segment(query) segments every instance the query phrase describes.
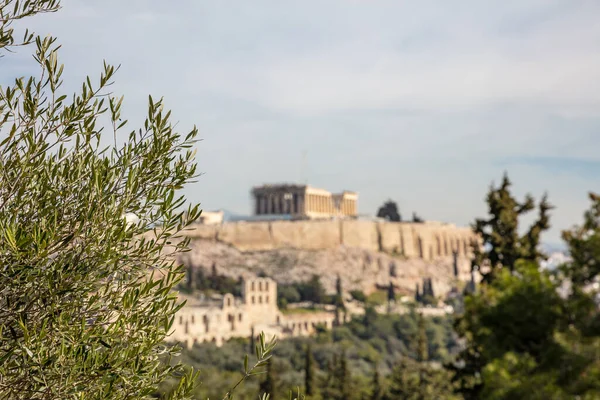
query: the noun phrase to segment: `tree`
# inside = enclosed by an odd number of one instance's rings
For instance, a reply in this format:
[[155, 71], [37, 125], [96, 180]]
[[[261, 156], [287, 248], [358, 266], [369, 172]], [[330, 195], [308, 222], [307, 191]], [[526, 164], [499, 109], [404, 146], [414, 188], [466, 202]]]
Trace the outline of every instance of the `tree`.
[[342, 281], [340, 276], [338, 273], [336, 280], [336, 292], [335, 303], [337, 311], [341, 310], [345, 310], [345, 305], [343, 299], [343, 294]]
[[425, 394], [427, 391], [427, 383], [425, 375], [426, 372], [424, 367], [424, 363], [428, 360], [428, 343], [426, 331], [425, 326], [425, 321], [422, 314], [418, 314], [418, 326], [417, 349], [417, 360], [419, 363], [419, 388], [420, 398], [424, 400], [425, 398]]
[[459, 275], [458, 260], [458, 250], [457, 252], [456, 250], [452, 252], [453, 256], [453, 275], [455, 279], [457, 279]]
[[412, 371], [407, 360], [403, 358], [394, 368], [391, 375], [391, 383], [388, 392], [384, 398], [387, 400], [409, 400], [417, 399], [418, 385], [417, 375]]
[[273, 365], [273, 360], [269, 359], [266, 364], [266, 371], [265, 378], [261, 381], [259, 386], [259, 390], [261, 394], [270, 394], [275, 393], [276, 389], [276, 380]]
[[[62, 73], [56, 37], [43, 38], [27, 33], [23, 44], [14, 40], [13, 21], [38, 13], [57, 10], [59, 1], [46, 0], [20, 1], [3, 0], [0, 4], [0, 46], [4, 51], [15, 45], [35, 43], [34, 57], [39, 69], [38, 77], [16, 78], [13, 85], [0, 89], [0, 130], [3, 134], [0, 150], [0, 309], [0, 397], [17, 399], [79, 398], [93, 393], [98, 398], [123, 399], [146, 398], [160, 382], [182, 369], [161, 362], [161, 357], [177, 354], [177, 347], [162, 344], [171, 329], [175, 312], [181, 307], [171, 289], [185, 277], [185, 269], [175, 262], [177, 255], [186, 250], [188, 242], [181, 234], [199, 215], [198, 206], [189, 206], [184, 217], [182, 210], [185, 201], [179, 190], [196, 177], [195, 151], [196, 127], [183, 135], [175, 131], [162, 101], [149, 100], [148, 113], [143, 128], [123, 135], [126, 124], [121, 115], [122, 100], [108, 91], [117, 69], [105, 63], [99, 80], [86, 79], [80, 91], [68, 99], [62, 88]], [[194, 372], [187, 375], [171, 397], [180, 398], [192, 391]], [[106, 121], [111, 128], [110, 134], [103, 126]], [[113, 143], [104, 148], [107, 137]]]
[[352, 377], [345, 352], [341, 356], [337, 377], [339, 384], [339, 390], [341, 395], [338, 400], [347, 400], [352, 398]]
[[392, 200], [388, 200], [379, 208], [377, 213], [377, 217], [386, 219], [386, 220], [394, 222], [399, 222], [402, 220], [396, 203]]
[[422, 300], [422, 296], [419, 289], [419, 285], [418, 282], [414, 285], [416, 285], [415, 292], [415, 302], [420, 303]]
[[[539, 205], [538, 217], [523, 236], [519, 235], [519, 223], [522, 216], [535, 208], [535, 201], [529, 194], [521, 204], [510, 193], [511, 184], [506, 174], [499, 188], [491, 187], [487, 197], [490, 218], [477, 220], [472, 229], [483, 239], [484, 249], [475, 244], [473, 266], [483, 274], [483, 280], [478, 291], [466, 296], [464, 312], [455, 322], [456, 332], [466, 340], [466, 346], [458, 357], [458, 363], [448, 366], [454, 375], [453, 380], [458, 384], [460, 393], [467, 399], [494, 398], [498, 392], [492, 383], [500, 376], [511, 376], [518, 371], [529, 377], [536, 368], [551, 368], [550, 358], [555, 356], [559, 348], [555, 334], [560, 322], [560, 302], [555, 285], [547, 274], [539, 269], [539, 262], [542, 256], [538, 249], [540, 234], [549, 228], [549, 212], [552, 208], [544, 195]], [[497, 398], [520, 398], [513, 391], [511, 396]], [[512, 386], [518, 380], [512, 379]]]
[[352, 375], [348, 365], [346, 354], [343, 352], [339, 359], [335, 353], [333, 359], [328, 368], [328, 375], [323, 388], [322, 396], [324, 399], [341, 400], [349, 400], [354, 398], [352, 388], [353, 388]]
[[422, 223], [424, 222], [422, 218], [419, 216], [418, 216], [416, 212], [413, 212], [412, 222], [417, 223]]
[[382, 386], [381, 379], [378, 368], [375, 366], [371, 385], [372, 387], [371, 391], [370, 400], [382, 400], [384, 395], [384, 389]]
[[305, 355], [305, 391], [306, 395], [311, 396], [316, 395], [315, 376], [315, 371], [314, 360], [311, 347], [309, 343], [306, 348]]
[[565, 299], [563, 313], [567, 317], [563, 323], [561, 335], [564, 347], [564, 356], [556, 362], [561, 366], [560, 371], [568, 377], [564, 388], [570, 395], [585, 398], [595, 398], [600, 397], [600, 386], [598, 378], [600, 374], [600, 359], [597, 354], [600, 347], [600, 312], [598, 305], [600, 298], [600, 292], [595, 285], [600, 276], [600, 196], [590, 192], [591, 206], [584, 214], [582, 223], [563, 233], [562, 236], [567, 245], [571, 261], [560, 267], [557, 276], [570, 289]]
[[388, 313], [391, 312], [391, 305], [396, 302], [396, 297], [393, 282], [392, 284], [391, 280], [388, 286], [387, 301], [388, 299]]
[[310, 301], [316, 304], [323, 303], [325, 296], [325, 290], [322, 284], [318, 275], [313, 275], [309, 281], [305, 284], [304, 289], [302, 294], [303, 300]]
[[[484, 250], [482, 252], [479, 246], [474, 246], [475, 254], [474, 263], [484, 277], [484, 281], [491, 281], [498, 270], [504, 267], [512, 271], [517, 261], [522, 260], [537, 262], [544, 257], [539, 249], [541, 233], [550, 228], [548, 212], [554, 208], [548, 202], [546, 194], [543, 196], [539, 204], [539, 214], [537, 220], [532, 224], [524, 235], [519, 236], [519, 219], [529, 212], [535, 209], [535, 202], [532, 196], [526, 195], [523, 202], [518, 202], [510, 192], [511, 183], [506, 173], [499, 188], [491, 187], [486, 199], [490, 216], [486, 219], [476, 219], [473, 229], [475, 234], [482, 238]], [[482, 271], [487, 267], [489, 271]]]

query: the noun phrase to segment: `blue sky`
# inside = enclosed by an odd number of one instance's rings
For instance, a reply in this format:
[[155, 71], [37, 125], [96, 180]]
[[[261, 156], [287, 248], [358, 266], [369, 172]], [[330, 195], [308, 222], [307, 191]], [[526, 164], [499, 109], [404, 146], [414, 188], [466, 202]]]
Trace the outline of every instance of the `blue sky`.
[[[250, 186], [267, 182], [305, 182], [334, 191], [345, 189], [359, 191], [359, 212], [372, 214], [387, 197], [396, 200], [404, 217], [416, 211], [425, 218], [467, 224], [485, 212], [484, 198], [491, 181], [499, 181], [504, 170], [508, 171], [518, 195], [529, 192], [537, 198], [546, 190], [555, 206], [552, 231], [544, 238], [551, 243], [559, 240], [560, 231], [580, 221], [590, 190], [600, 191], [600, 40], [599, 1], [369, 1], [365, 0], [289, 1], [247, 1], [63, 0], [63, 11], [29, 21], [36, 31], [60, 37], [67, 89], [76, 90], [86, 75], [98, 76], [103, 61], [121, 65], [113, 91], [125, 95], [124, 111], [132, 129], [141, 125], [148, 94], [164, 97], [182, 131], [198, 125], [203, 141], [198, 144], [199, 169], [205, 174], [187, 190], [188, 196], [208, 210], [221, 208], [242, 213], [250, 212]], [[0, 59], [0, 82], [35, 71], [28, 50]]]

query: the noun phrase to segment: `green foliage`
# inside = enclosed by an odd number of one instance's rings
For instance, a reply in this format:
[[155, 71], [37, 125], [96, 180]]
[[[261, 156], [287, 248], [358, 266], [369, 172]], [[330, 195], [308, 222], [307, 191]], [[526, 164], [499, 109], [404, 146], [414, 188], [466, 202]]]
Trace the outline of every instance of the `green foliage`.
[[367, 299], [367, 303], [370, 305], [381, 305], [386, 303], [387, 301], [388, 296], [388, 292], [383, 290], [377, 290], [368, 295]]
[[378, 209], [377, 213], [377, 217], [386, 219], [386, 220], [394, 222], [400, 222], [402, 219], [400, 214], [396, 203], [392, 200], [388, 200]]
[[318, 275], [313, 275], [310, 280], [303, 282], [298, 282], [287, 284], [278, 285], [278, 304], [280, 308], [285, 309], [288, 304], [304, 301], [308, 301], [317, 304], [326, 304], [335, 303], [336, 297], [330, 299], [327, 295]]
[[304, 368], [305, 376], [305, 391], [306, 395], [311, 396], [316, 394], [315, 369], [315, 364], [311, 346], [309, 342], [306, 348], [305, 357], [305, 364]]
[[550, 228], [548, 212], [552, 208], [544, 195], [539, 205], [539, 215], [523, 236], [519, 236], [519, 223], [522, 216], [535, 208], [534, 199], [528, 195], [523, 203], [519, 203], [510, 192], [511, 184], [506, 174], [499, 188], [491, 187], [487, 197], [489, 218], [476, 220], [473, 229], [483, 240], [484, 250], [474, 245], [473, 268], [478, 268], [484, 277], [479, 291], [466, 296], [464, 303], [464, 313], [456, 320], [456, 332], [466, 340], [466, 346], [458, 358], [458, 363], [450, 367], [461, 392], [467, 399], [480, 398], [485, 385], [483, 372], [487, 365], [511, 352], [531, 357], [537, 362], [547, 362], [555, 350], [554, 329], [558, 326], [560, 315], [560, 301], [554, 284], [546, 273], [540, 271], [538, 263], [542, 256], [538, 249], [541, 232]]
[[[57, 39], [35, 37], [27, 33], [23, 42], [35, 42], [34, 58], [40, 68], [38, 77], [20, 78], [0, 90], [0, 129], [3, 134], [0, 150], [0, 315], [0, 397], [13, 399], [86, 398], [134, 399], [145, 398], [166, 378], [182, 372], [180, 366], [165, 364], [160, 361], [178, 353], [177, 347], [163, 345], [179, 306], [172, 289], [184, 275], [183, 269], [175, 263], [175, 257], [187, 248], [187, 241], [181, 237], [181, 232], [199, 216], [198, 206], [182, 210], [185, 200], [177, 192], [196, 176], [194, 146], [197, 130], [182, 135], [175, 131], [161, 100], [149, 99], [148, 113], [142, 129], [123, 134], [126, 123], [121, 116], [122, 99], [107, 91], [117, 69], [105, 64], [99, 80], [86, 79], [79, 92], [69, 98], [61, 92], [63, 66], [59, 63]], [[10, 23], [16, 19], [57, 8], [57, 1], [3, 1], [0, 34], [2, 48], [15, 45]], [[183, 375], [171, 398], [184, 398], [192, 389], [196, 374], [191, 371]], [[134, 214], [138, 222], [127, 221], [125, 217]], [[101, 144], [108, 137], [113, 144], [105, 147]]]
[[426, 305], [437, 305], [438, 303], [433, 289], [432, 278], [423, 278], [422, 290], [420, 291], [417, 283], [415, 299], [417, 302]]
[[222, 294], [230, 293], [237, 297], [241, 296], [241, 280], [237, 280], [228, 276], [222, 275], [217, 273], [215, 268], [209, 277], [207, 276], [203, 267], [195, 268], [188, 266], [187, 269], [187, 278], [185, 283], [181, 282], [178, 286], [178, 290], [188, 293], [195, 291], [199, 291], [207, 293], [211, 293], [212, 292]]
[[351, 296], [354, 300], [365, 303], [367, 301], [367, 297], [363, 291], [359, 290], [352, 290], [349, 292]]
[[369, 398], [371, 400], [382, 400], [385, 393], [385, 389], [382, 385], [381, 378], [378, 367], [375, 367], [374, 370], [371, 387], [371, 392]]
[[412, 221], [414, 223], [422, 223], [425, 221], [415, 212], [413, 212]]
[[[513, 270], [517, 261], [522, 260], [537, 262], [544, 256], [539, 252], [540, 237], [541, 233], [550, 228], [548, 212], [553, 208], [548, 202], [545, 194], [539, 204], [539, 215], [524, 235], [519, 236], [519, 221], [522, 216], [535, 209], [535, 200], [528, 194], [522, 203], [518, 202], [510, 192], [511, 182], [505, 173], [501, 185], [497, 188], [491, 187], [486, 199], [490, 216], [486, 219], [477, 219], [473, 226], [474, 232], [482, 238], [485, 251], [480, 251], [479, 246], [475, 246], [475, 257], [474, 262], [484, 276], [484, 281], [491, 281], [495, 273], [503, 267]], [[483, 271], [482, 267], [488, 267], [489, 271]]]
[[461, 398], [453, 393], [453, 388], [450, 382], [450, 374], [445, 370], [436, 368], [426, 363], [418, 363], [413, 360], [407, 359], [402, 359], [394, 369], [392, 373], [389, 391], [384, 398], [386, 400], [418, 400], [441, 399], [449, 400]]
[[348, 365], [348, 361], [344, 352], [341, 356], [335, 355], [330, 361], [328, 365], [328, 372], [324, 382], [322, 391], [324, 399], [339, 400], [348, 400], [354, 398], [354, 392], [352, 374]]
[[276, 387], [275, 388], [276, 382], [275, 384], [276, 379], [273, 365], [274, 361], [273, 358], [267, 362], [265, 378], [260, 382], [259, 389], [260, 394], [268, 394], [275, 393]]
[[[388, 375], [401, 357], [417, 358], [416, 340], [417, 336], [418, 318], [417, 314], [397, 315], [374, 315], [372, 321], [372, 329], [366, 332], [362, 319], [356, 319], [347, 324], [328, 331], [321, 331], [316, 336], [291, 338], [279, 341], [273, 352], [276, 369], [274, 379], [276, 391], [270, 395], [273, 399], [287, 398], [291, 389], [304, 382], [304, 392], [309, 400], [326, 399], [325, 384], [328, 373], [328, 365], [340, 367], [342, 353], [346, 356], [346, 368], [352, 377], [350, 386], [353, 392], [347, 400], [369, 398], [372, 392], [373, 370], [376, 364], [381, 376], [381, 387], [385, 390]], [[195, 390], [194, 395], [196, 399], [216, 398], [234, 384], [240, 367], [239, 354], [243, 354], [248, 346], [248, 340], [231, 340], [218, 349], [214, 344], [208, 343], [194, 346], [192, 350], [184, 350], [178, 360], [202, 371], [202, 385]], [[438, 363], [449, 360], [457, 346], [452, 333], [451, 318], [423, 318], [427, 337], [429, 358]], [[254, 400], [259, 392], [259, 384], [252, 379], [237, 387], [236, 398]], [[309, 368], [309, 382], [313, 380], [313, 386], [306, 383], [307, 357]]]
[[[523, 204], [516, 203], [508, 190], [509, 183], [506, 176], [502, 186], [487, 197], [494, 214], [486, 223], [477, 223], [480, 228], [486, 225], [493, 228], [483, 236], [489, 247], [487, 251], [479, 253], [475, 265], [487, 265], [491, 268], [478, 291], [466, 297], [464, 314], [456, 321], [457, 332], [467, 340], [467, 346], [458, 359], [461, 363], [451, 367], [461, 391], [466, 399], [563, 399], [572, 398], [591, 399], [600, 397], [600, 315], [597, 302], [598, 291], [591, 284], [598, 276], [598, 263], [600, 256], [600, 197], [591, 194], [592, 207], [584, 214], [584, 224], [562, 234], [568, 245], [573, 260], [554, 272], [541, 271], [537, 262], [541, 257], [537, 248], [540, 233], [549, 226], [547, 212], [550, 208], [545, 198], [541, 201], [538, 219], [524, 236], [517, 236], [518, 216], [534, 207], [529, 196]], [[558, 288], [570, 287], [563, 298], [559, 295]]]
[[16, 21], [42, 13], [56, 12], [60, 6], [60, 0], [0, 0], [0, 50], [11, 51], [11, 47], [21, 46], [25, 46], [35, 42], [37, 36], [32, 32], [26, 30], [23, 35], [23, 40], [15, 39], [15, 33], [13, 25]]

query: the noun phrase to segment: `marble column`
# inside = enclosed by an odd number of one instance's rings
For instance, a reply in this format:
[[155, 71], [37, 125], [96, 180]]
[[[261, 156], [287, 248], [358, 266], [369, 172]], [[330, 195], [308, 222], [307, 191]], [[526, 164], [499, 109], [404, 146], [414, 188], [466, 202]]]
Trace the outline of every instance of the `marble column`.
[[276, 214], [280, 214], [281, 212], [281, 196], [278, 194], [277, 193], [274, 197], [274, 205], [275, 203], [274, 212]]

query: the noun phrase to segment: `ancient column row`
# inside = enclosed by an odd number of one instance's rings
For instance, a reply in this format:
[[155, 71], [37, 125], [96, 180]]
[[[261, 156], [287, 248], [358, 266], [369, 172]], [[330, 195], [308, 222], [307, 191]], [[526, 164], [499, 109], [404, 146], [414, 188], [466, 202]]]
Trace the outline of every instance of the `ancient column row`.
[[333, 202], [331, 196], [326, 196], [314, 194], [307, 194], [306, 197], [307, 212], [327, 213], [332, 214], [335, 212]]
[[341, 210], [340, 210], [343, 215], [355, 215], [356, 213], [356, 202], [352, 199], [343, 199], [342, 203], [341, 204]]
[[281, 214], [295, 214], [303, 212], [304, 205], [302, 196], [289, 194], [272, 193], [273, 194], [260, 195], [256, 196], [256, 214], [259, 215], [272, 214], [276, 215]]

